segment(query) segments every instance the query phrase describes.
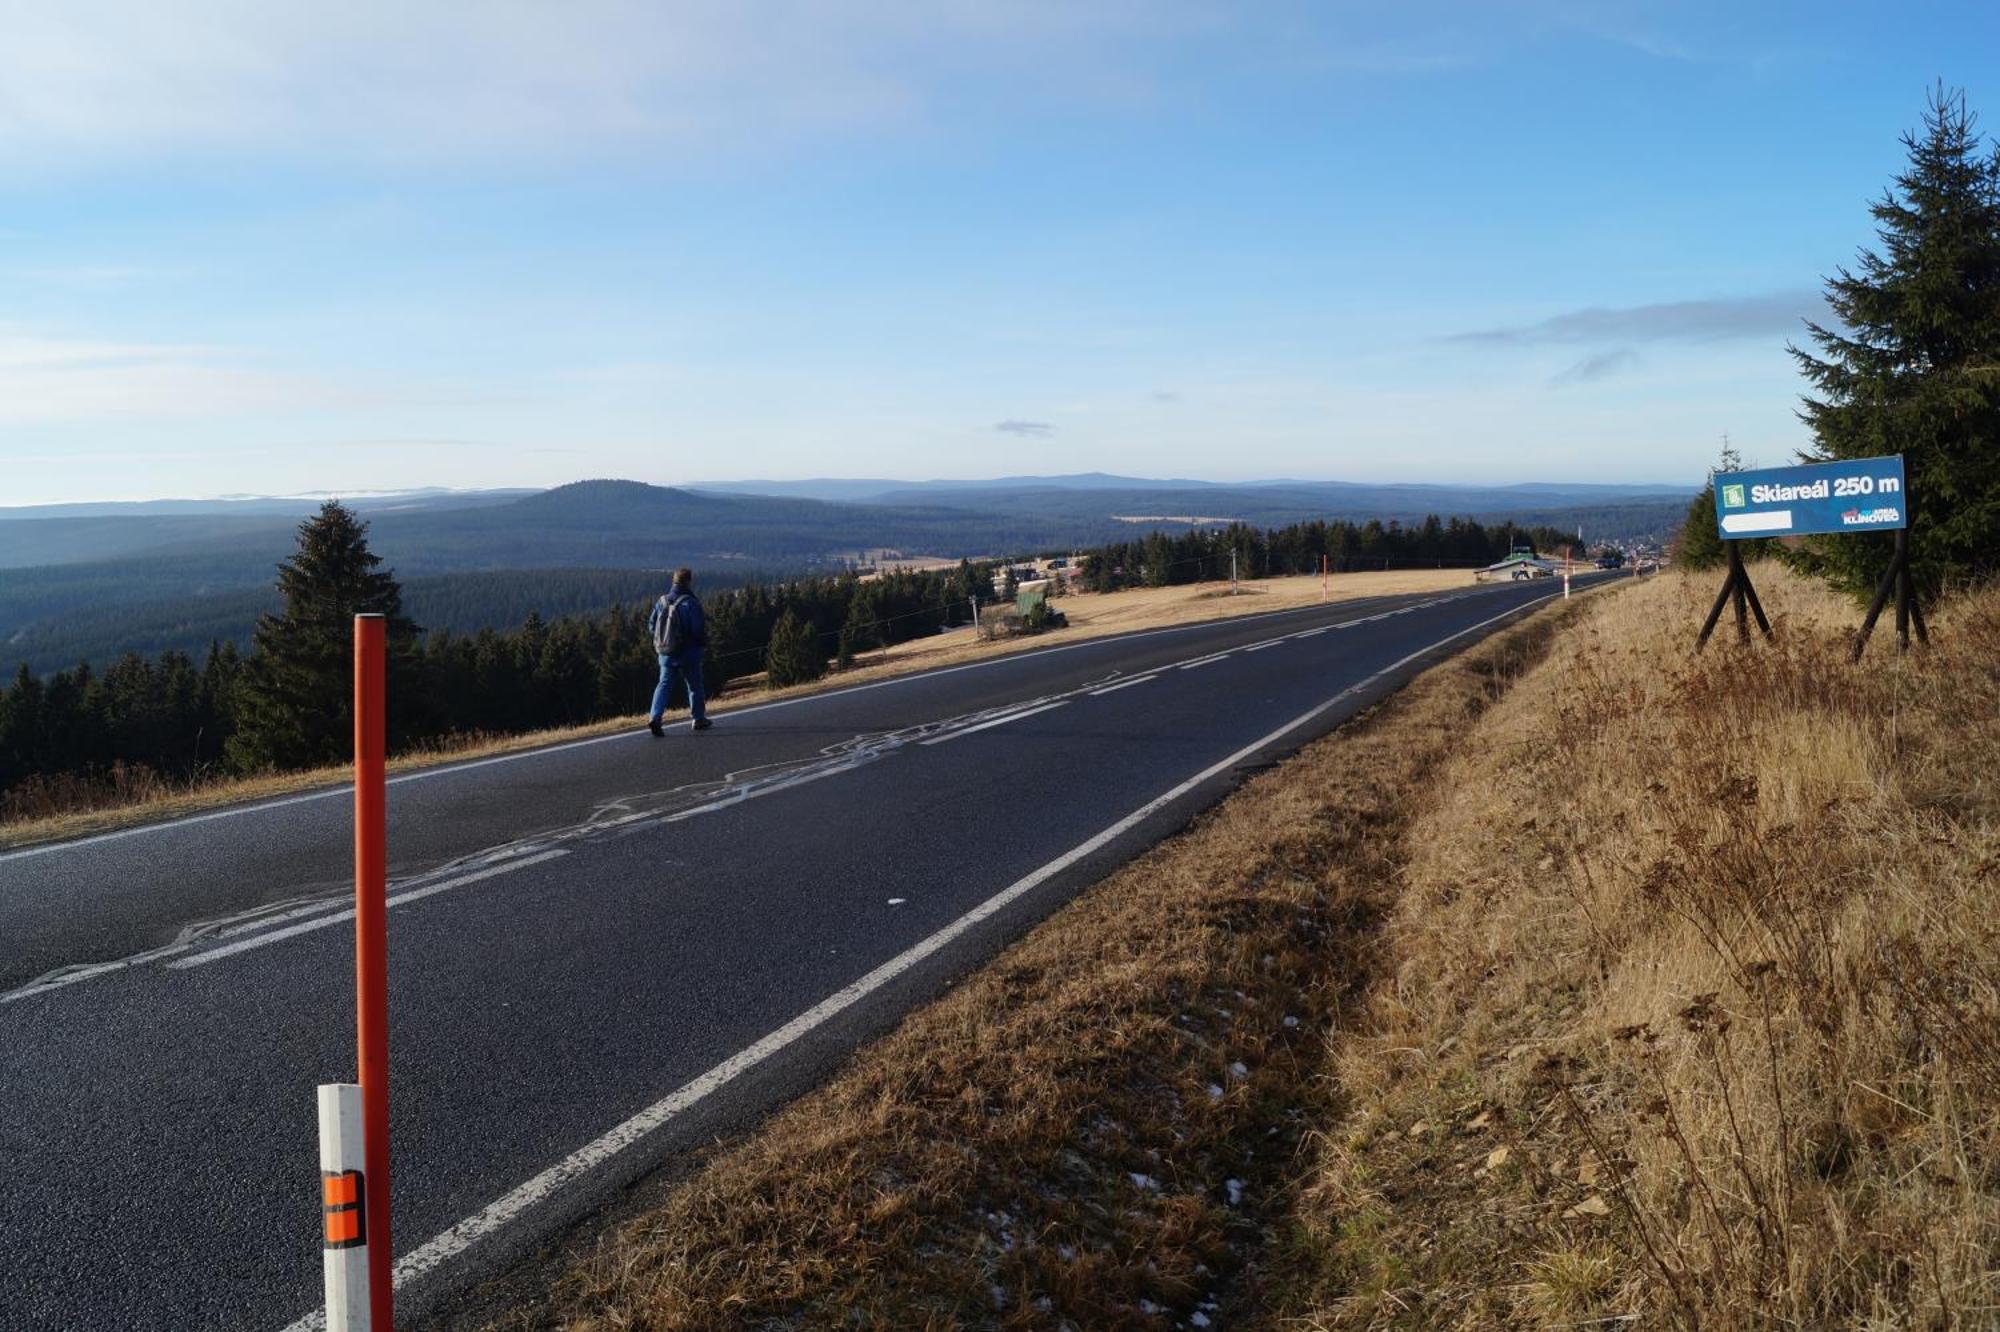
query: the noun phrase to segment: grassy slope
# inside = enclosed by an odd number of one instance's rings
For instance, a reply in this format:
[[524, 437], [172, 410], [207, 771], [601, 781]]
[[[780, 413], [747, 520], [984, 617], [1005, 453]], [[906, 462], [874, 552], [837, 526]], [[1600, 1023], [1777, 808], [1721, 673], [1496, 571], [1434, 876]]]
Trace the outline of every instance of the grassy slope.
[[1844, 660], [1855, 608], [1774, 569], [1758, 576], [1780, 621], [1775, 645], [1686, 651], [1709, 587], [1671, 578], [1601, 604], [1573, 643], [1492, 712], [1445, 768], [1412, 828], [1400, 900], [1381, 937], [1383, 969], [1358, 1030], [1332, 1042], [1344, 1110], [1327, 1129], [1293, 1233], [1296, 1259], [1283, 1309], [1315, 1327], [1567, 1325], [1637, 1316], [1648, 1326], [1993, 1326], [2000, 1297], [2000, 826], [2000, 592], [1988, 591], [1937, 616], [1935, 651], [1900, 660], [1880, 638], [1863, 668]]
[[1759, 580], [1780, 620], [1777, 644], [1686, 651], [1708, 588], [1672, 577], [1546, 614], [1429, 673], [1374, 713], [1254, 781], [1191, 829], [1106, 881], [743, 1142], [722, 1145], [654, 1210], [560, 1256], [551, 1282], [497, 1328], [950, 1327], [1992, 1326], [2000, 1240], [2000, 789], [2000, 592], [1965, 600], [1939, 614], [1935, 652], [1849, 668], [1842, 651], [1854, 608], [1769, 570]]

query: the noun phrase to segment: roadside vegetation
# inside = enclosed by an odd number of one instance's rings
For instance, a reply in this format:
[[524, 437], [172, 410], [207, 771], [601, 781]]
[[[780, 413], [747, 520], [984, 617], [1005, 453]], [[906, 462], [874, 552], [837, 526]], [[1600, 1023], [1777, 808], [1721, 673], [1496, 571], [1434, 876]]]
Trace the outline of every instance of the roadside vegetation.
[[1292, 1274], [1275, 1311], [1317, 1328], [1604, 1325], [1868, 1327], [1990, 1326], [2000, 1303], [2000, 606], [1996, 590], [1958, 598], [1941, 611], [1934, 652], [1848, 664], [1853, 603], [1767, 564], [1757, 575], [1779, 623], [1775, 642], [1690, 656], [1687, 644], [1710, 587], [1674, 576], [1597, 604], [1555, 655], [1473, 729], [1421, 798], [1374, 958], [1375, 984], [1327, 1051], [1340, 1111], [1324, 1124], [1282, 1244]]

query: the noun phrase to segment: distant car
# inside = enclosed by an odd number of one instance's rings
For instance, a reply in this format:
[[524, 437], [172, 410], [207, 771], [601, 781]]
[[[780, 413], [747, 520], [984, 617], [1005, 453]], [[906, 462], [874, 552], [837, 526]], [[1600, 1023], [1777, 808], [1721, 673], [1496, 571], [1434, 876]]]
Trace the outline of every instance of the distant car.
[[1612, 556], [1598, 557], [1594, 562], [1594, 566], [1599, 569], [1615, 569], [1621, 567], [1622, 562], [1620, 558]]

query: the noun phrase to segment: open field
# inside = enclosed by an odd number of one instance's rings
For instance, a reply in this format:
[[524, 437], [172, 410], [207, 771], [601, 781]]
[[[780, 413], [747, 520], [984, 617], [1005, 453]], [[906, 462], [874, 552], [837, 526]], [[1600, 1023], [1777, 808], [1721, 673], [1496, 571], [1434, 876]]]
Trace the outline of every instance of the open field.
[[[1246, 582], [1239, 597], [1211, 584], [1068, 596], [1054, 603], [1069, 615], [1072, 627], [1046, 636], [979, 642], [968, 628], [863, 655], [848, 671], [831, 673], [821, 681], [780, 691], [759, 690], [754, 679], [737, 679], [731, 692], [710, 706], [717, 718], [744, 706], [1110, 634], [1303, 606], [1319, 601], [1321, 582], [1317, 577]], [[56, 791], [50, 808], [18, 810], [0, 823], [0, 849], [84, 835], [240, 802], [270, 798], [338, 784], [351, 776], [343, 767], [252, 778], [170, 783], [136, 773], [110, 793], [78, 787], [71, 799]], [[613, 719], [586, 726], [506, 736], [471, 736], [399, 756], [389, 764], [392, 773], [616, 732], [637, 725], [637, 719]], [[1330, 598], [1336, 601], [1469, 585], [1469, 572], [1446, 570], [1347, 574], [1331, 578]]]
[[1375, 711], [1252, 782], [1185, 832], [1101, 884], [744, 1141], [719, 1146], [695, 1176], [511, 1286], [495, 1332], [779, 1326], [1016, 1327], [1968, 1327], [1995, 1325], [2000, 1238], [2000, 591], [1940, 608], [1935, 650], [1899, 659], [1882, 639], [1860, 669], [1843, 657], [1854, 606], [1768, 567], [1757, 573], [1778, 641], [1688, 653], [1709, 580], [1675, 575], [1551, 610], [1428, 673]]

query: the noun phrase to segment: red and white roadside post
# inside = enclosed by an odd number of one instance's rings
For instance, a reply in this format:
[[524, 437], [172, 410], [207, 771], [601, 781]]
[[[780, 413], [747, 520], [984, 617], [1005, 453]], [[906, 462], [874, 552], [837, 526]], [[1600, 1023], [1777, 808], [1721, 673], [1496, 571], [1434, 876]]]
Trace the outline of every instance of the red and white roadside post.
[[357, 1084], [331, 1084], [318, 1087], [324, 1246], [324, 1285], [328, 1332], [393, 1332], [393, 1292], [389, 1213], [387, 1065], [385, 677], [386, 621], [380, 614], [354, 617], [354, 689]]
[[1322, 603], [1326, 602], [1330, 596], [1329, 573], [1329, 557], [1323, 553], [1322, 558]]

